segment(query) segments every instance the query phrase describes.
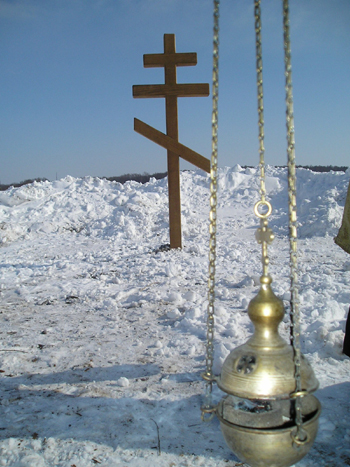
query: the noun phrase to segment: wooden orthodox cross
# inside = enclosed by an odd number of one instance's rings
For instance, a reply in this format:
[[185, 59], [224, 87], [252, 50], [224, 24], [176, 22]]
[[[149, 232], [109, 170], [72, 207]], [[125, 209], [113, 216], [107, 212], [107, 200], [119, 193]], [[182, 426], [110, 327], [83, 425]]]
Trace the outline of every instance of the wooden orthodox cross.
[[133, 85], [133, 98], [165, 98], [166, 110], [166, 135], [136, 118], [134, 118], [134, 130], [154, 142], [167, 149], [169, 212], [170, 248], [181, 248], [181, 215], [180, 192], [180, 180], [179, 157], [210, 173], [210, 161], [178, 142], [178, 120], [177, 97], [196, 97], [209, 95], [209, 84], [205, 83], [197, 84], [176, 84], [176, 66], [189, 66], [197, 64], [197, 53], [176, 53], [174, 34], [164, 34], [164, 54], [145, 54], [143, 58], [144, 68], [157, 67], [164, 67], [165, 73], [165, 84], [157, 85]]

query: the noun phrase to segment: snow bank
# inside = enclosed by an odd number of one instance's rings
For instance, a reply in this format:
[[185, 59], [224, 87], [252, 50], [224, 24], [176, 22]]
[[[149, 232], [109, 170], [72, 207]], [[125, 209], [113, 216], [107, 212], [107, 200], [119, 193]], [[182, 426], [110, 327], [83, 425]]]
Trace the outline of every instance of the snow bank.
[[[199, 171], [181, 173], [183, 249], [167, 251], [163, 247], [168, 241], [168, 215], [167, 180], [153, 180], [143, 185], [135, 182], [119, 183], [88, 177], [81, 179], [69, 177], [53, 182], [41, 182], [0, 193], [0, 279], [1, 315], [0, 377], [2, 382], [0, 413], [0, 464], [15, 466], [140, 466], [227, 466], [239, 462], [224, 444], [216, 419], [211, 425], [200, 423], [200, 408], [204, 388], [200, 375], [204, 366], [207, 296], [208, 250], [209, 177]], [[302, 350], [312, 364], [320, 383], [319, 397], [323, 405], [319, 436], [310, 454], [300, 463], [300, 467], [348, 464], [350, 360], [340, 354], [346, 315], [350, 300], [350, 262], [348, 256], [332, 241], [340, 225], [350, 173], [317, 173], [298, 168], [299, 275], [302, 337]], [[218, 228], [214, 371], [219, 373], [222, 363], [230, 351], [247, 340], [253, 331], [246, 312], [249, 301], [257, 293], [261, 268], [261, 248], [253, 237], [258, 224], [253, 212], [254, 203], [258, 200], [259, 174], [257, 168], [245, 169], [238, 166], [219, 169]], [[287, 170], [268, 166], [266, 170], [266, 188], [273, 207], [270, 224], [277, 237], [269, 248], [270, 268], [275, 293], [282, 297], [288, 312], [289, 286], [287, 220]], [[289, 323], [287, 315], [280, 327], [281, 334], [288, 339]], [[221, 398], [220, 390], [215, 389], [214, 398]]]

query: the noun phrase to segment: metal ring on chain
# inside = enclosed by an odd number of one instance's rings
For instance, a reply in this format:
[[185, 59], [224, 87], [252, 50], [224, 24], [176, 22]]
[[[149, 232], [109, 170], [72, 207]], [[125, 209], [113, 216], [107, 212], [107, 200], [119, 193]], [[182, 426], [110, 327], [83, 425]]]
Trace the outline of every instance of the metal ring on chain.
[[[254, 208], [254, 212], [256, 216], [262, 219], [265, 219], [271, 215], [272, 211], [272, 207], [270, 203], [268, 201], [264, 200], [260, 200], [255, 204]], [[267, 212], [265, 213], [260, 212], [259, 209], [259, 208], [263, 208], [261, 207], [267, 207]]]
[[214, 406], [202, 406], [201, 409], [201, 417], [202, 421], [208, 422], [212, 420], [216, 413], [217, 407], [216, 405]]
[[305, 397], [310, 394], [309, 393], [309, 392], [305, 390], [299, 390], [301, 391], [294, 392], [290, 394], [290, 398], [293, 399], [304, 397]]
[[[302, 429], [298, 429], [291, 433], [291, 436], [294, 443], [299, 446], [302, 446], [310, 442], [310, 437], [308, 433], [305, 429], [301, 428]], [[303, 436], [302, 440], [300, 437], [300, 432], [302, 432]]]

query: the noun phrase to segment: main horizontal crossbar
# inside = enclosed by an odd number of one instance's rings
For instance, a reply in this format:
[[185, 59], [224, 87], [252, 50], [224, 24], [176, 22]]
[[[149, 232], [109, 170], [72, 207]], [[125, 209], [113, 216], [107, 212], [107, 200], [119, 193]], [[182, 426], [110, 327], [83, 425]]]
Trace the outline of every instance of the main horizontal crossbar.
[[168, 150], [173, 152], [192, 164], [210, 174], [210, 160], [204, 157], [175, 140], [138, 119], [134, 118], [134, 130], [152, 141]]
[[188, 84], [180, 84], [168, 85], [164, 84], [160, 85], [133, 85], [133, 98], [152, 98], [172, 96], [183, 97], [194, 97], [209, 96], [209, 83], [192, 83]]

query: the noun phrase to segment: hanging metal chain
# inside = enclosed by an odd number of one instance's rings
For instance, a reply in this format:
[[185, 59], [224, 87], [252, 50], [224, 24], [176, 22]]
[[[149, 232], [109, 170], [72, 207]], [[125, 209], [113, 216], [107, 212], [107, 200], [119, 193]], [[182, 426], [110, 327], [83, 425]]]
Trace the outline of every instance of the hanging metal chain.
[[204, 405], [201, 408], [203, 421], [209, 421], [213, 418], [216, 408], [212, 403], [212, 384], [215, 379], [213, 374], [214, 346], [214, 322], [215, 300], [216, 241], [217, 215], [216, 211], [217, 207], [217, 177], [218, 155], [218, 109], [219, 47], [219, 0], [214, 0], [214, 18], [213, 41], [213, 59], [212, 108], [212, 140], [210, 198], [210, 218], [209, 231], [210, 235], [209, 248], [209, 268], [208, 291], [207, 328], [206, 359], [206, 369], [202, 376], [206, 382], [206, 392]]
[[264, 202], [266, 194], [265, 183], [265, 166], [264, 157], [265, 153], [264, 142], [264, 113], [263, 90], [263, 71], [262, 54], [261, 31], [261, 17], [260, 0], [255, 0], [254, 10], [255, 20], [256, 46], [256, 60], [257, 82], [258, 101], [259, 133], [259, 148], [260, 188], [261, 201]]
[[260, 179], [260, 199], [255, 205], [254, 210], [255, 214], [260, 220], [260, 227], [255, 234], [258, 243], [262, 245], [262, 254], [263, 276], [267, 277], [269, 260], [267, 252], [267, 245], [273, 241], [274, 237], [272, 230], [268, 228], [268, 218], [272, 211], [272, 206], [266, 199], [265, 174], [265, 159], [264, 136], [264, 116], [263, 69], [262, 52], [261, 29], [261, 15], [260, 0], [254, 0], [255, 27], [256, 43], [256, 62], [257, 84], [258, 117], [259, 135], [259, 157]]
[[294, 355], [295, 378], [296, 386], [295, 391], [292, 395], [295, 406], [295, 422], [297, 427], [297, 431], [293, 438], [295, 443], [299, 445], [307, 442], [308, 438], [307, 434], [302, 425], [301, 396], [305, 395], [301, 385], [301, 375], [300, 370], [301, 362], [300, 339], [300, 318], [299, 307], [298, 284], [297, 247], [297, 219], [296, 196], [296, 177], [295, 154], [294, 123], [292, 77], [291, 54], [289, 23], [289, 4], [288, 0], [283, 0], [283, 19], [284, 41], [285, 80], [286, 102], [286, 111], [288, 170], [288, 190], [289, 222], [290, 256], [290, 285], [291, 297], [290, 301], [291, 337], [291, 343], [293, 347]]

